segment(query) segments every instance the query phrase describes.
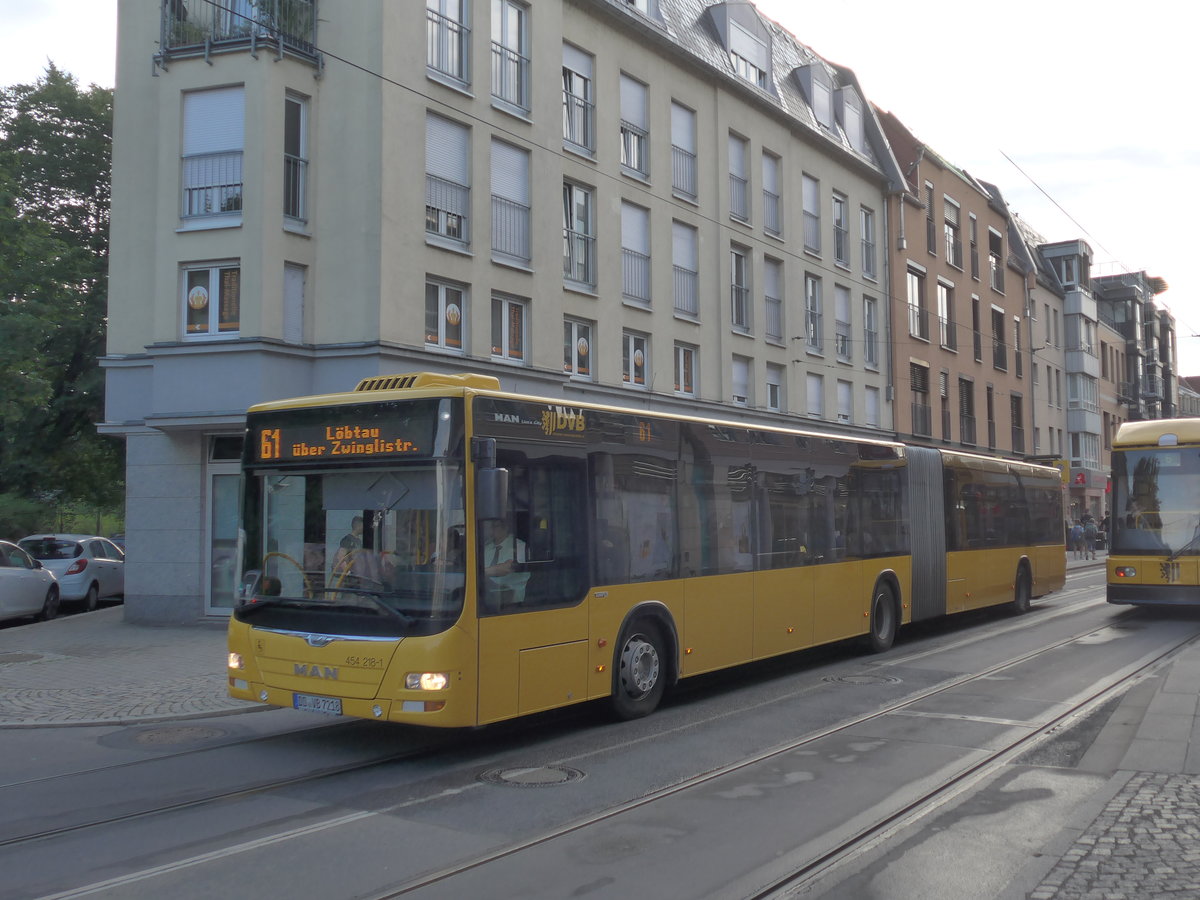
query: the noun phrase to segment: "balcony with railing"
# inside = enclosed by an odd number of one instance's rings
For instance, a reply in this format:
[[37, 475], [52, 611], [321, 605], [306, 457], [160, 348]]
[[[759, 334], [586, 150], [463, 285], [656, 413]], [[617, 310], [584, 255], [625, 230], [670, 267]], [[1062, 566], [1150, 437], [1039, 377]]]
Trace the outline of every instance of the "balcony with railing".
[[864, 332], [864, 361], [867, 366], [878, 366], [878, 343], [879, 331], [872, 329], [866, 329]]
[[977, 425], [975, 416], [969, 415], [960, 415], [959, 420], [960, 436], [960, 440], [964, 445], [975, 446], [977, 442], [977, 436], [976, 431]]
[[946, 258], [948, 263], [956, 268], [963, 269], [963, 248], [962, 241], [954, 234], [947, 230], [945, 237], [946, 243]]
[[939, 340], [941, 348], [957, 351], [957, 329], [953, 320], [943, 316], [938, 316], [939, 328]]
[[674, 306], [675, 312], [694, 317], [698, 314], [698, 272], [676, 265], [673, 269], [673, 284]]
[[820, 233], [820, 220], [819, 215], [811, 211], [805, 210], [803, 213], [804, 245], [804, 249], [819, 253], [821, 248]]
[[781, 199], [779, 195], [764, 189], [763, 194], [763, 208], [764, 230], [767, 234], [777, 237], [782, 235]]
[[243, 154], [241, 150], [188, 155], [182, 158], [182, 180], [183, 190], [181, 216], [185, 218], [193, 218], [240, 214], [242, 207], [243, 181]]
[[849, 265], [850, 258], [849, 247], [850, 244], [849, 233], [846, 227], [835, 223], [834, 228], [834, 256], [837, 263], [843, 265]]
[[693, 202], [697, 197], [697, 167], [695, 154], [676, 145], [672, 145], [672, 189], [675, 194]]
[[876, 271], [875, 242], [864, 238], [861, 242], [862, 270], [864, 276], [871, 278], [876, 277]]
[[764, 299], [765, 303], [765, 335], [769, 340], [783, 341], [783, 303], [781, 299], [767, 295]]
[[208, 57], [215, 53], [273, 48], [280, 57], [286, 54], [320, 65], [320, 55], [316, 47], [317, 0], [224, 0], [218, 3], [207, 0], [170, 0], [161, 3], [160, 50], [154, 60], [163, 67], [169, 59], [196, 56]]
[[748, 331], [750, 326], [749, 315], [749, 289], [744, 285], [733, 283], [730, 290], [731, 308], [731, 323], [737, 330]]
[[650, 256], [629, 248], [622, 248], [622, 294], [627, 299], [642, 303], [649, 303], [651, 298], [650, 283]]
[[564, 90], [563, 95], [563, 128], [564, 142], [570, 147], [581, 150], [590, 155], [595, 149], [595, 135], [594, 131], [595, 111], [594, 103], [582, 96]]
[[991, 278], [991, 287], [998, 292], [1003, 293], [1005, 288], [1004, 281], [1004, 272], [1003, 263], [997, 254], [990, 254], [989, 258]]
[[912, 434], [920, 436], [932, 437], [932, 407], [925, 403], [913, 401], [911, 405], [912, 427]]
[[531, 262], [530, 207], [513, 200], [492, 195], [492, 250], [494, 255], [506, 260], [526, 265]]
[[530, 59], [517, 50], [492, 41], [492, 96], [496, 99], [520, 112], [528, 112], [530, 108], [529, 85]]
[[1014, 425], [1012, 428], [1012, 450], [1016, 453], [1025, 453], [1025, 430], [1023, 427]]
[[302, 222], [307, 219], [307, 160], [291, 154], [285, 154], [284, 165], [284, 214], [287, 218]]
[[745, 222], [749, 222], [748, 180], [740, 176], [731, 173], [729, 177], [730, 185], [730, 217]]
[[992, 420], [987, 421], [988, 440], [987, 447], [994, 450], [997, 446], [997, 431], [996, 422]]
[[470, 55], [469, 48], [470, 27], [463, 22], [443, 15], [432, 9], [427, 9], [427, 66], [430, 71], [460, 84], [469, 84], [470, 78], [468, 63]]
[[469, 226], [470, 188], [433, 175], [426, 174], [426, 233], [434, 234], [460, 244], [469, 244]]
[[589, 234], [564, 228], [564, 280], [593, 289], [596, 283], [595, 258], [595, 237]]
[[998, 370], [1004, 371], [1008, 371], [1007, 350], [1007, 346], [1002, 340], [993, 340], [993, 367]]
[[649, 135], [646, 130], [629, 122], [622, 120], [620, 124], [621, 146], [621, 157], [620, 162], [624, 171], [642, 177], [649, 176]]
[[835, 320], [835, 350], [836, 356], [839, 361], [847, 362], [852, 360], [852, 327], [850, 322]]
[[909, 328], [909, 332], [911, 336], [918, 337], [925, 340], [929, 340], [929, 317], [928, 310], [914, 304], [909, 304], [908, 308]]

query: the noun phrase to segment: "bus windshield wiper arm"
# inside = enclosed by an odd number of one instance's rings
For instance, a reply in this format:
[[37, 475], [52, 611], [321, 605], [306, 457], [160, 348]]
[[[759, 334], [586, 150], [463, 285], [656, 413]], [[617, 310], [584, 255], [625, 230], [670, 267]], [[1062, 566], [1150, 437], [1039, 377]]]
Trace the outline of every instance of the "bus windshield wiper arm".
[[337, 588], [326, 588], [325, 593], [344, 593], [367, 598], [381, 611], [386, 615], [397, 620], [405, 626], [411, 625], [413, 621], [411, 617], [390, 606], [379, 596], [379, 592], [374, 590], [341, 586]]
[[1200, 544], [1200, 525], [1199, 523], [1193, 537], [1177, 550], [1173, 551], [1168, 557], [1168, 562], [1173, 562], [1181, 556], [1182, 554]]

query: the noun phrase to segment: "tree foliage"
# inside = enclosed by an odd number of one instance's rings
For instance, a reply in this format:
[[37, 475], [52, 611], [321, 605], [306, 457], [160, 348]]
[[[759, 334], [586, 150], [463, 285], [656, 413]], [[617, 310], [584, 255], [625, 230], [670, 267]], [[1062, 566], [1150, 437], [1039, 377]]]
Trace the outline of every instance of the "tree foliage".
[[117, 439], [97, 435], [96, 425], [103, 417], [103, 376], [97, 362], [104, 350], [106, 326], [112, 108], [113, 91], [93, 85], [82, 90], [74, 78], [51, 65], [35, 84], [0, 89], [0, 491], [27, 499], [109, 506], [123, 494], [122, 446]]

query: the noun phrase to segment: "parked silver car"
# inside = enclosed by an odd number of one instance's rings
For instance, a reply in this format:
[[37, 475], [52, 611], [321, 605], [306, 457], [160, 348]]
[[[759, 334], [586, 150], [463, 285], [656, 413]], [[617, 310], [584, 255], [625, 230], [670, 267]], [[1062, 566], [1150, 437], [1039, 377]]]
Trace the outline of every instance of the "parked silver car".
[[60, 602], [59, 588], [54, 574], [26, 552], [10, 542], [0, 540], [0, 620], [30, 616], [35, 616], [40, 619], [52, 619], [57, 615]]
[[124, 595], [124, 552], [109, 539], [98, 536], [75, 534], [45, 534], [28, 536], [19, 541], [19, 546], [56, 575], [63, 602], [81, 602], [86, 610], [95, 610], [101, 599]]

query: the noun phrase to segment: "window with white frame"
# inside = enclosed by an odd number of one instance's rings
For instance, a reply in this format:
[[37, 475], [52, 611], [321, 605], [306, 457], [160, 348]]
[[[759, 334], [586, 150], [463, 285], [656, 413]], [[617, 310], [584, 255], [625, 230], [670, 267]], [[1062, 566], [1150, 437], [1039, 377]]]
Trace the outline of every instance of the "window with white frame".
[[763, 225], [766, 234], [777, 237], [782, 236], [782, 212], [780, 179], [781, 161], [779, 157], [764, 150], [762, 155]]
[[448, 79], [458, 85], [468, 85], [470, 80], [468, 62], [470, 29], [467, 23], [467, 0], [426, 0], [427, 10], [427, 69], [433, 76]]
[[307, 218], [307, 183], [308, 101], [304, 98], [290, 93], [285, 96], [284, 123], [284, 168], [285, 174], [283, 215], [288, 219], [303, 223]]
[[592, 339], [593, 323], [569, 317], [564, 317], [564, 373], [573, 379], [590, 381], [594, 379], [592, 363], [593, 353]]
[[910, 335], [925, 340], [929, 340], [929, 331], [927, 302], [925, 294], [925, 273], [911, 267], [907, 271], [906, 281], [907, 289], [907, 301]]
[[818, 180], [808, 175], [802, 175], [802, 200], [804, 231], [804, 248], [815, 253], [819, 253], [821, 248], [820, 229], [820, 189]]
[[842, 194], [834, 193], [832, 197], [832, 211], [834, 234], [834, 258], [837, 265], [848, 266], [850, 261], [850, 249], [848, 211], [848, 201]]
[[529, 151], [493, 138], [491, 145], [492, 256], [497, 260], [527, 265], [531, 262], [531, 223], [530, 158]]
[[649, 129], [647, 86], [625, 74], [620, 75], [620, 111], [621, 165], [624, 172], [645, 178], [649, 175]]
[[495, 294], [492, 299], [491, 344], [491, 354], [493, 358], [521, 364], [527, 364], [526, 352], [527, 340], [527, 320], [528, 304], [527, 300]]
[[876, 264], [876, 249], [875, 216], [874, 211], [865, 207], [860, 207], [860, 241], [862, 274], [867, 278], [874, 279], [877, 273]]
[[819, 64], [815, 63], [810, 66], [812, 93], [811, 100], [814, 117], [821, 126], [828, 129], [832, 128], [834, 123], [832, 96], [832, 89], [828, 75]]
[[837, 90], [837, 103], [839, 110], [841, 123], [847, 140], [851, 147], [860, 152], [865, 153], [867, 149], [863, 125], [863, 115], [861, 101], [856, 91], [850, 87], [844, 87]]
[[963, 269], [963, 250], [960, 229], [960, 207], [951, 197], [944, 196], [943, 200], [944, 212], [944, 223], [943, 227], [945, 244], [946, 259], [949, 264], [959, 269]]
[[748, 165], [749, 141], [731, 132], [728, 137], [730, 192], [730, 217], [747, 223], [750, 219]]
[[874, 386], [866, 386], [864, 390], [864, 421], [867, 426], [877, 428], [881, 427], [881, 394], [879, 388]]
[[182, 268], [182, 315], [185, 335], [189, 337], [236, 336], [240, 328], [240, 262], [228, 262], [187, 265]]
[[824, 380], [822, 375], [809, 372], [806, 376], [807, 415], [812, 418], [824, 418]]
[[879, 332], [878, 302], [875, 298], [864, 294], [863, 303], [864, 349], [864, 361], [867, 367], [878, 368], [879, 360], [878, 350]]
[[696, 397], [696, 374], [697, 350], [694, 346], [677, 342], [674, 347], [674, 392], [680, 395], [690, 397]]
[[588, 288], [594, 288], [596, 283], [596, 253], [593, 210], [593, 189], [570, 182], [564, 182], [563, 189], [564, 278], [566, 282]]
[[595, 151], [595, 99], [593, 95], [593, 83], [594, 60], [592, 56], [569, 44], [564, 44], [562, 73], [563, 89], [563, 120], [564, 144], [571, 149], [581, 150], [590, 155]]
[[469, 241], [470, 190], [469, 185], [469, 130], [465, 125], [427, 112], [426, 122], [426, 233], [457, 245], [467, 245]]
[[698, 315], [699, 308], [698, 297], [698, 234], [696, 228], [683, 222], [673, 221], [672, 232], [673, 292], [675, 312], [694, 317]]
[[940, 346], [952, 350], [957, 350], [957, 330], [954, 299], [954, 286], [943, 279], [939, 278], [936, 287], [939, 324], [939, 336]]
[[671, 105], [672, 177], [672, 190], [675, 195], [691, 201], [697, 200], [696, 125], [694, 111], [673, 101]]
[[729, 54], [731, 63], [736, 74], [740, 77], [761, 89], [767, 89], [767, 74], [770, 64], [770, 49], [767, 43], [736, 22], [729, 20]]
[[783, 341], [784, 333], [783, 308], [784, 286], [783, 282], [784, 274], [783, 261], [767, 257], [764, 261], [764, 288], [765, 322], [764, 332], [767, 339], [779, 342]]
[[787, 408], [786, 401], [785, 376], [785, 369], [781, 365], [767, 363], [766, 368], [766, 405], [769, 410], [776, 412], [785, 412]]
[[492, 0], [492, 95], [501, 108], [523, 115], [530, 110], [530, 69], [528, 7], [513, 0]]
[[849, 424], [853, 422], [853, 386], [850, 381], [838, 379], [837, 384], [838, 421], [844, 424]]
[[649, 220], [649, 210], [623, 200], [621, 207], [622, 273], [622, 294], [626, 299], [648, 304], [651, 299], [651, 280]]
[[731, 322], [735, 329], [748, 332], [751, 326], [750, 317], [750, 250], [733, 244], [730, 251], [731, 267]]
[[735, 405], [748, 406], [751, 402], [751, 360], [745, 356], [733, 355], [732, 360], [731, 382], [732, 388], [732, 401]]
[[245, 105], [244, 90], [241, 86], [188, 92], [183, 95], [182, 174], [182, 194], [181, 217], [187, 219], [226, 217], [240, 219], [243, 201], [243, 166]]
[[430, 278], [426, 283], [425, 344], [427, 348], [444, 350], [460, 354], [464, 352], [464, 330], [466, 319], [466, 290], [461, 286]]
[[823, 307], [821, 278], [806, 272], [805, 279], [805, 340], [807, 349], [814, 352], [821, 352], [823, 348]]
[[649, 336], [627, 330], [623, 332], [622, 372], [623, 382], [625, 386], [643, 389], [647, 389], [650, 383], [648, 376], [650, 362], [649, 357]]
[[835, 348], [837, 359], [841, 362], [850, 362], [853, 358], [853, 346], [851, 312], [851, 296], [850, 289], [841, 285], [835, 285]]

